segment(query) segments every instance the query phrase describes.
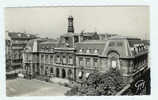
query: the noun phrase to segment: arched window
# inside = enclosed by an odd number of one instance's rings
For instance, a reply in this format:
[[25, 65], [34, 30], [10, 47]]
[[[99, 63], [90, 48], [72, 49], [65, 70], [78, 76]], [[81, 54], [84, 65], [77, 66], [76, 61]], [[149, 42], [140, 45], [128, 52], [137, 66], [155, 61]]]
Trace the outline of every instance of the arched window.
[[70, 68], [68, 71], [68, 79], [72, 80], [71, 79], [73, 78], [73, 74]]
[[62, 69], [62, 78], [65, 78], [66, 77], [66, 73], [65, 69]]
[[54, 72], [53, 68], [51, 68], [50, 71], [52, 74]]
[[59, 77], [60, 74], [59, 69], [60, 68], [56, 68], [56, 77]]
[[41, 68], [40, 72], [41, 70], [40, 74], [43, 75], [44, 73], [44, 69], [43, 65], [41, 65]]
[[110, 52], [108, 55], [108, 57], [111, 68], [116, 69], [116, 68], [120, 69], [120, 67], [119, 54], [116, 52]]

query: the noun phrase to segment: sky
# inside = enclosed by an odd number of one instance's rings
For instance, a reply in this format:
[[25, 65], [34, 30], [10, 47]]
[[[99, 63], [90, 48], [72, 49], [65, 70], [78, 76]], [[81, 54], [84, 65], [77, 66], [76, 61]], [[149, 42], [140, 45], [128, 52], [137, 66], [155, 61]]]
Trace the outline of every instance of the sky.
[[[15, 32], [24, 32], [33, 34], [37, 34], [38, 36], [43, 37], [56, 38], [63, 34], [67, 32], [68, 21], [67, 19], [69, 15], [73, 16], [74, 20], [74, 27], [75, 33], [80, 33], [81, 31], [90, 32], [94, 32], [116, 34], [127, 36], [138, 37], [144, 39], [149, 39], [150, 27], [150, 16], [149, 7], [147, 6], [103, 6], [101, 7], [39, 7], [17, 8], [5, 8], [5, 29], [6, 31]], [[6, 33], [6, 38], [8, 37]]]

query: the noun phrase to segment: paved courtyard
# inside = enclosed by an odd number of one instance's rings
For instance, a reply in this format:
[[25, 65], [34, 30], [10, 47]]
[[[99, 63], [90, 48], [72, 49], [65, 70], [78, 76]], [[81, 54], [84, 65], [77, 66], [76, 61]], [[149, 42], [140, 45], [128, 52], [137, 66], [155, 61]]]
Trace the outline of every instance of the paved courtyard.
[[65, 87], [62, 85], [61, 85], [54, 83], [50, 83], [38, 80], [32, 79], [34, 80], [19, 79], [15, 79], [13, 80], [7, 80], [6, 83], [6, 93], [7, 91], [6, 95], [9, 96], [64, 96], [64, 93], [68, 90], [71, 88]]

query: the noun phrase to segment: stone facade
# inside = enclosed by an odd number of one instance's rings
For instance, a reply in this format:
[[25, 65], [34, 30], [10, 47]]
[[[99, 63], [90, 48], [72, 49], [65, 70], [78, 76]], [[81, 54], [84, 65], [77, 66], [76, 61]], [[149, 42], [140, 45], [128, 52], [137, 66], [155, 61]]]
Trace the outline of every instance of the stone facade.
[[[89, 74], [95, 72], [95, 71], [103, 73], [105, 73], [111, 69], [114, 69], [120, 71], [120, 72], [125, 78], [126, 79], [131, 78], [129, 79], [134, 79], [138, 76], [137, 74], [144, 70], [148, 67], [148, 61], [147, 63], [148, 55], [148, 50], [140, 39], [135, 38], [123, 37], [115, 35], [105, 39], [104, 38], [100, 38], [100, 36], [106, 36], [104, 35], [99, 35], [96, 33], [87, 33], [89, 34], [83, 33], [78, 34], [76, 33], [67, 33], [62, 35], [58, 41], [53, 41], [49, 39], [44, 40], [39, 38], [32, 41], [27, 45], [25, 50], [23, 54], [23, 71], [26, 76], [30, 75], [33, 77], [45, 76], [50, 77], [54, 77], [70, 79], [75, 81], [79, 81], [87, 78]], [[96, 38], [93, 38], [95, 34]], [[75, 38], [79, 38], [76, 41]], [[34, 45], [29, 45], [32, 44]]]

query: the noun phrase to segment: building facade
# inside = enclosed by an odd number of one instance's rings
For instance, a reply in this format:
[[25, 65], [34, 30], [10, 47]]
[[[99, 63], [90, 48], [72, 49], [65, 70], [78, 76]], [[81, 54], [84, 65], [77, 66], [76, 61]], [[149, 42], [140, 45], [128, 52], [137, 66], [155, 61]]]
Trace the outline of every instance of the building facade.
[[[7, 33], [10, 39], [11, 40], [6, 40], [6, 50], [7, 48], [6, 53], [7, 57], [6, 55], [6, 60], [9, 60], [8, 59], [8, 55], [9, 57], [9, 59], [11, 63], [10, 65], [6, 65], [7, 72], [9, 73], [6, 74], [10, 74], [14, 72], [13, 71], [18, 69], [22, 69], [22, 65], [23, 59], [22, 60], [23, 51], [26, 45], [29, 40], [37, 38], [35, 35], [23, 33], [17, 32], [9, 32]], [[11, 71], [13, 72], [10, 73], [10, 71]], [[7, 62], [8, 62], [8, 61], [5, 61]]]
[[8, 71], [12, 70], [12, 66], [11, 68], [12, 62], [12, 61], [11, 57], [12, 59], [11, 55], [12, 57], [11, 51], [12, 47], [11, 49], [11, 40], [9, 39], [8, 38], [5, 42], [5, 50], [6, 54], [5, 52], [6, 56], [5, 54], [6, 60], [6, 71]]
[[103, 34], [99, 34], [95, 32], [93, 33], [83, 33], [83, 32], [79, 34], [75, 33], [73, 27], [73, 18], [72, 16], [68, 18], [68, 32], [60, 37], [59, 41], [52, 40], [50, 39], [45, 40], [38, 38], [40, 39], [35, 39], [30, 41], [27, 44], [23, 53], [23, 72], [25, 76], [30, 76], [36, 78], [53, 77], [64, 78], [72, 80], [78, 82], [87, 78], [88, 78], [89, 74], [95, 72], [95, 71], [103, 73], [105, 73], [111, 69], [117, 70], [121, 73], [125, 80], [131, 79], [132, 80], [140, 76], [145, 70], [148, 66], [148, 50], [143, 43], [141, 39], [135, 38], [126, 37], [115, 35]]

